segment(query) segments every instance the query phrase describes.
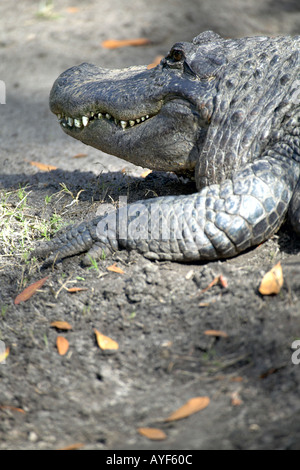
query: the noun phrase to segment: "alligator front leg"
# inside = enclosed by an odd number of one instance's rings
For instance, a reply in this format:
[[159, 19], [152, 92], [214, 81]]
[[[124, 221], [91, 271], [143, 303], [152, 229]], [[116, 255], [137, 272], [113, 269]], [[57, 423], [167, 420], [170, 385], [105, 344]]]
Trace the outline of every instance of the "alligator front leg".
[[[34, 254], [39, 257], [51, 256], [45, 261], [48, 264], [69, 256], [88, 251], [88, 256], [99, 257], [104, 251], [109, 252], [123, 248], [138, 251], [148, 258], [153, 259], [182, 261], [203, 260], [210, 260], [231, 257], [247, 249], [264, 241], [277, 231], [284, 220], [293, 192], [299, 177], [299, 165], [295, 160], [277, 155], [260, 159], [236, 172], [231, 179], [208, 187], [193, 195], [160, 197], [128, 205], [106, 215], [72, 227], [63, 234], [49, 242], [38, 247]], [[86, 257], [84, 261], [88, 264], [90, 258]]]
[[[127, 238], [119, 238], [119, 244], [128, 249], [135, 249], [152, 259], [162, 259], [182, 261], [203, 260], [210, 260], [231, 257], [266, 240], [276, 232], [284, 221], [291, 197], [299, 176], [298, 162], [278, 156], [263, 158], [236, 172], [231, 180], [205, 188], [198, 193], [188, 196], [164, 197], [143, 202], [136, 210], [136, 217], [129, 222], [141, 227], [141, 236], [131, 236], [127, 233]], [[129, 206], [134, 215], [134, 208]], [[139, 235], [136, 231], [132, 234]]]

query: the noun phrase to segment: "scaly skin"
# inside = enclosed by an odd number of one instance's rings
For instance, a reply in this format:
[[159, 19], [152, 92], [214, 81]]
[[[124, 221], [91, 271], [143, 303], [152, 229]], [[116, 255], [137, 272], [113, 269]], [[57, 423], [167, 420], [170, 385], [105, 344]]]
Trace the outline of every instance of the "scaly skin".
[[59, 237], [37, 248], [35, 254], [42, 257], [49, 256], [47, 263], [89, 250], [90, 255], [97, 257], [104, 252], [123, 248], [137, 250], [149, 258], [185, 261], [231, 257], [269, 238], [280, 228], [288, 212], [295, 230], [300, 233], [300, 105], [300, 61], [299, 57], [300, 37], [260, 37], [226, 40], [211, 32], [206, 32], [194, 39], [192, 43], [177, 43], [156, 68], [150, 70], [140, 67], [112, 71], [85, 64], [67, 70], [55, 81], [50, 96], [50, 105], [65, 132], [85, 143], [144, 167], [181, 174], [194, 174], [198, 192], [190, 196], [161, 197], [129, 205], [109, 214], [71, 228]]

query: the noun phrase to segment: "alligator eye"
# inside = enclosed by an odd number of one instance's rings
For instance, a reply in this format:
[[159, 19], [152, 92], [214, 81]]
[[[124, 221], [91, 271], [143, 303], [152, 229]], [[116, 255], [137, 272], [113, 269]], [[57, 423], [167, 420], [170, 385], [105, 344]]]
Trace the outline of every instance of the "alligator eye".
[[176, 49], [171, 52], [171, 56], [174, 61], [178, 62], [182, 60], [184, 55], [182, 51]]

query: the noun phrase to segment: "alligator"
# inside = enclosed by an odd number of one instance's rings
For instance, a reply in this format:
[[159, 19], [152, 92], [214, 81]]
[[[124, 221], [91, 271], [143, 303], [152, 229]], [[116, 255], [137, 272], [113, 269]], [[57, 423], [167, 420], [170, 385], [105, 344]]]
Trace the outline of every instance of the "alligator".
[[270, 37], [262, 36], [233, 39], [225, 39], [210, 30], [200, 34], [190, 42], [177, 42], [156, 67], [139, 66], [110, 70], [86, 63], [68, 69], [57, 78], [50, 93], [50, 109], [57, 117], [64, 132], [86, 144], [145, 168], [195, 177], [196, 189], [194, 194], [158, 197], [120, 207], [114, 211], [70, 227], [60, 235], [37, 248], [35, 254], [54, 262], [66, 257], [85, 252], [94, 258], [119, 249], [136, 250], [149, 259], [180, 261], [212, 260], [232, 257], [269, 239], [288, 217], [294, 230], [300, 234], [300, 55], [300, 37]]

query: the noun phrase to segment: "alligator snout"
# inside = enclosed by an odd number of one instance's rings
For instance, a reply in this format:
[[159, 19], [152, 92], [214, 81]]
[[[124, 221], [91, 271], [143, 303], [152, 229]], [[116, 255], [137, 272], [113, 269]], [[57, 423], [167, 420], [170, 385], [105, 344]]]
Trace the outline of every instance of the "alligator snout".
[[66, 70], [58, 77], [53, 86], [50, 95], [50, 108], [53, 113], [65, 115], [74, 119], [84, 116], [88, 113], [95, 113], [109, 114], [119, 121], [132, 121], [144, 116], [157, 114], [161, 107], [160, 97], [154, 92], [149, 95], [149, 74], [152, 72], [148, 70], [146, 66], [136, 66], [120, 70], [119, 69], [111, 70], [95, 66], [95, 65], [84, 63]]

